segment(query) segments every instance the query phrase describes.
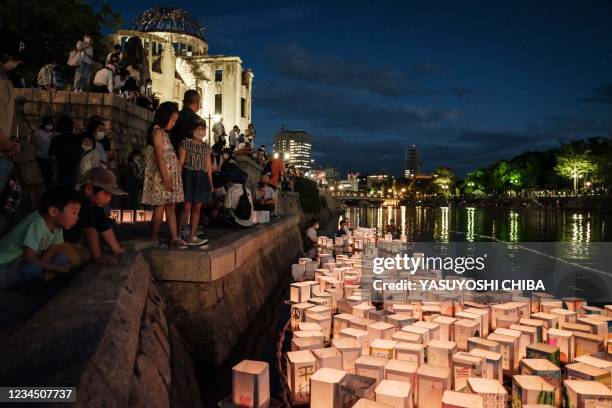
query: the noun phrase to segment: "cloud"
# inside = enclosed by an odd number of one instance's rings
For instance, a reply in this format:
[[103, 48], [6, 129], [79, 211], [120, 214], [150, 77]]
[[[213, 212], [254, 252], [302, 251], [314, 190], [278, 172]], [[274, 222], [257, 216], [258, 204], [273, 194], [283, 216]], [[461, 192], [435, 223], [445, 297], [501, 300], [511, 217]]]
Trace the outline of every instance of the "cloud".
[[260, 84], [254, 97], [258, 106], [266, 109], [271, 116], [289, 119], [305, 120], [324, 128], [344, 130], [362, 133], [373, 132], [378, 136], [382, 136], [386, 133], [392, 133], [400, 135], [409, 128], [434, 126], [459, 116], [460, 112], [455, 110], [408, 106], [401, 103], [394, 103], [390, 104], [385, 101], [378, 101], [369, 99], [363, 100], [348, 92], [327, 87], [297, 83], [293, 81], [277, 81]]
[[285, 78], [342, 87], [357, 90], [367, 91], [376, 94], [389, 97], [395, 97], [409, 94], [413, 92], [408, 76], [397, 68], [387, 67], [377, 67], [363, 61], [312, 54], [293, 42], [292, 44], [272, 45], [268, 47], [268, 54], [274, 66], [280, 75]]
[[265, 28], [269, 28], [309, 17], [314, 13], [314, 9], [310, 4], [292, 4], [276, 9], [263, 10], [217, 16], [206, 19], [206, 31], [216, 33], [224, 33], [224, 35], [229, 35], [242, 34], [249, 31]]
[[441, 74], [444, 72], [444, 68], [442, 65], [430, 63], [418, 63], [420, 64], [415, 64], [413, 68], [416, 73], [421, 74]]
[[612, 84], [604, 84], [599, 86], [592, 89], [591, 95], [581, 99], [579, 99], [579, 102], [597, 104], [612, 105]]

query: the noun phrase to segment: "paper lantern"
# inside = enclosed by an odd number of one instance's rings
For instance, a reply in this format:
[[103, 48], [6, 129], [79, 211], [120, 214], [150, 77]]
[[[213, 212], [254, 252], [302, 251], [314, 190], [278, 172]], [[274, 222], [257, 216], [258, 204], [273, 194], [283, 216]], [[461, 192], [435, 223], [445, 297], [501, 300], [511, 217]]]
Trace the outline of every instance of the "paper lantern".
[[310, 350], [306, 350], [300, 351], [288, 352], [286, 355], [287, 367], [287, 379], [288, 385], [292, 398], [295, 403], [306, 403], [309, 401], [310, 393], [310, 377], [316, 372], [316, 359]]
[[565, 309], [559, 308], [554, 308], [549, 311], [549, 313], [553, 315], [558, 316], [558, 319], [560, 328], [564, 328], [562, 327], [567, 323], [576, 323], [576, 312]]
[[343, 370], [342, 358], [342, 354], [337, 348], [333, 347], [329, 347], [327, 348], [320, 348], [311, 350], [311, 351], [317, 360], [316, 366], [317, 370], [321, 368], [331, 368], [339, 370]]
[[484, 404], [482, 396], [473, 394], [470, 394], [448, 390], [446, 390], [443, 395], [442, 400], [442, 408], [483, 408]]
[[118, 224], [120, 224], [122, 221], [121, 214], [121, 210], [116, 210], [111, 209], [110, 212], [110, 218], [116, 222]]
[[[581, 362], [589, 365], [595, 367], [603, 369], [609, 372], [611, 377], [611, 384], [612, 382], [612, 361], [605, 360], [608, 356], [604, 353], [598, 353], [594, 355], [586, 355], [574, 358], [576, 362]], [[600, 358], [599, 354], [602, 354]]]
[[358, 318], [354, 315], [345, 313], [341, 313], [333, 316], [333, 327], [334, 337], [338, 336], [341, 330], [349, 327], [350, 321]]
[[543, 322], [543, 331], [542, 333], [544, 342], [547, 341], [547, 331], [552, 328], [559, 328], [558, 316], [546, 313], [541, 312], [539, 313], [534, 313], [531, 315], [532, 319], [539, 320]]
[[508, 328], [512, 325], [517, 324], [519, 320], [519, 316], [515, 316], [503, 315], [497, 317], [497, 328]]
[[248, 360], [244, 360], [232, 368], [232, 403], [237, 406], [258, 408], [268, 407], [270, 400], [269, 365], [267, 362]]
[[559, 347], [550, 345], [545, 343], [533, 343], [527, 347], [527, 352], [526, 356], [528, 359], [532, 359], [542, 358], [551, 361], [554, 365], [560, 366], [560, 362]]
[[319, 338], [313, 337], [305, 337], [303, 338], [292, 338], [291, 343], [291, 351], [295, 351], [310, 350], [324, 347], [325, 345], [323, 341]]
[[370, 342], [376, 339], [382, 339], [391, 340], [393, 334], [396, 330], [396, 327], [391, 324], [383, 322], [375, 322], [377, 323], [370, 324], [367, 329], [369, 336]]
[[566, 379], [573, 380], [583, 380], [596, 381], [609, 388], [611, 383], [610, 372], [601, 368], [595, 367], [588, 364], [587, 363], [576, 363], [565, 365], [565, 371]]
[[581, 298], [569, 297], [567, 298], [562, 298], [563, 304], [563, 308], [568, 310], [571, 311], [578, 312], [583, 305], [586, 305], [586, 299]]
[[485, 377], [486, 363], [486, 359], [483, 357], [464, 352], [457, 352], [452, 357], [452, 366], [454, 390], [457, 391], [467, 391], [467, 377]]
[[291, 330], [299, 330], [299, 323], [305, 321], [304, 311], [314, 306], [309, 303], [298, 303], [293, 305], [292, 303], [290, 312], [291, 316]]
[[575, 351], [574, 356], [579, 357], [584, 355], [588, 355], [599, 352], [603, 350], [603, 338], [597, 335], [578, 332], [574, 332], [575, 346]]
[[598, 307], [592, 306], [584, 305], [582, 306], [581, 306], [578, 312], [578, 313], [580, 317], [584, 317], [593, 314], [602, 314], [600, 315], [606, 314], [604, 310]]
[[470, 351], [474, 349], [481, 349], [494, 352], [500, 352], [500, 345], [498, 342], [491, 340], [478, 337], [469, 337], [467, 343], [468, 345], [466, 350]]
[[567, 407], [608, 407], [612, 406], [612, 391], [600, 383], [595, 381], [573, 380], [567, 380], [563, 382], [564, 388], [564, 399], [567, 403]]
[[385, 365], [387, 360], [381, 357], [367, 356], [359, 356], [355, 361], [355, 374], [368, 377], [375, 379], [377, 384], [384, 379], [384, 373]]
[[323, 332], [321, 331], [321, 327], [319, 324], [311, 322], [300, 322], [298, 325], [299, 332]]
[[350, 338], [336, 338], [332, 340], [332, 346], [336, 348], [341, 354], [342, 358], [342, 364], [343, 370], [350, 373], [354, 373], [355, 367], [355, 361], [361, 354], [362, 349], [361, 344], [354, 339]]
[[398, 331], [393, 334], [391, 339], [398, 342], [404, 342], [420, 344], [422, 340], [422, 337], [418, 334], [407, 332], [402, 331]]
[[353, 307], [353, 314], [357, 316], [357, 317], [366, 318], [367, 314], [368, 311], [375, 310], [375, 307], [371, 305], [368, 303], [363, 303]]
[[601, 337], [605, 340], [607, 340], [608, 334], [608, 322], [603, 320], [597, 319], [593, 317], [583, 317], [577, 319], [577, 323], [587, 325], [591, 328], [591, 332], [596, 335]]
[[548, 360], [544, 359], [522, 359], [520, 362], [520, 375], [529, 375], [541, 377], [543, 379], [553, 387], [555, 391], [555, 405], [560, 405], [561, 399], [561, 372], [560, 368]]
[[[344, 406], [349, 407], [360, 399], [373, 399], [375, 396], [375, 389], [377, 382], [375, 378], [353, 374], [348, 374], [343, 380], [340, 386], [341, 400]], [[388, 406], [384, 406], [388, 408]]]
[[394, 359], [394, 349], [398, 342], [392, 340], [374, 339], [371, 343], [369, 353], [371, 356], [380, 357], [387, 359]]
[[514, 375], [512, 381], [512, 403], [513, 407], [521, 407], [529, 404], [550, 405], [554, 405], [555, 403], [554, 387], [541, 378], [542, 377], [527, 375]]
[[440, 332], [439, 335], [440, 340], [450, 341], [454, 341], [454, 324], [457, 319], [447, 316], [438, 316], [432, 320], [432, 322], [438, 324]]
[[305, 264], [301, 264], [300, 263], [296, 264], [293, 264], [291, 268], [291, 272], [292, 276], [295, 281], [301, 281], [305, 280]]
[[410, 361], [415, 362], [419, 364], [424, 364], [425, 360], [425, 345], [421, 344], [409, 343], [403, 343], [401, 342], [396, 344], [395, 349], [395, 358], [399, 360]]
[[145, 213], [145, 220], [148, 222], [152, 221], [153, 211], [149, 210], [146, 210]]
[[484, 408], [506, 408], [507, 396], [507, 392], [499, 381], [479, 378], [468, 378], [467, 380], [468, 388], [470, 392], [481, 396], [483, 399]]
[[514, 373], [518, 368], [519, 353], [518, 350], [518, 338], [500, 334], [496, 333], [491, 333], [487, 339], [495, 341], [500, 344], [500, 351], [502, 355], [502, 369], [510, 375]]
[[540, 320], [528, 318], [522, 318], [519, 320], [519, 324], [525, 326], [535, 327], [537, 331], [537, 342], [542, 342], [544, 338], [543, 331], [544, 333], [544, 322]]
[[391, 324], [397, 328], [398, 330], [407, 325], [408, 325], [412, 324], [416, 322], [415, 318], [407, 314], [401, 314], [397, 313], [399, 314], [395, 314], [389, 315], [387, 317], [387, 323]]
[[375, 390], [375, 397], [377, 402], [385, 403], [395, 408], [413, 408], [412, 388], [410, 383], [383, 379], [378, 385]]
[[543, 301], [551, 300], [552, 298], [554, 301], [554, 296], [550, 294], [542, 292], [532, 292], [531, 295], [531, 313], [538, 313], [540, 310], [540, 303]]
[[548, 329], [548, 344], [559, 347], [560, 355], [560, 361], [565, 364], [573, 363], [574, 357], [575, 346], [574, 341], [574, 336], [573, 332], [565, 330], [557, 329]]
[[353, 408], [391, 408], [389, 405], [382, 403], [362, 398], [361, 398], [357, 401], [358, 402], [351, 407]]
[[[484, 324], [483, 320], [483, 316], [478, 314], [472, 313], [465, 310], [456, 314], [455, 317], [459, 319], [475, 321], [477, 324], [477, 329], [478, 335], [486, 336], [488, 333], [488, 329], [485, 335], [483, 328], [489, 326]], [[467, 309], [470, 310], [477, 310], [475, 309]]]
[[561, 300], [545, 300], [547, 301], [542, 301], [540, 304], [540, 312], [547, 313], [548, 313], [553, 309], [562, 308], [563, 304]]
[[434, 364], [452, 368], [452, 357], [457, 351], [457, 347], [456, 343], [451, 341], [437, 340], [431, 340], [427, 345], [427, 364]]
[[146, 216], [146, 211], [144, 210], [136, 210], [136, 222], [145, 222], [147, 221]]
[[344, 371], [325, 367], [317, 370], [310, 378], [311, 387], [310, 408], [322, 408], [337, 407], [341, 406], [340, 384], [343, 379], [347, 375]]
[[459, 319], [454, 324], [454, 338], [457, 345], [457, 349], [461, 351], [467, 351], [467, 342], [468, 338], [473, 337], [480, 337], [480, 325], [479, 321], [471, 319]]
[[500, 353], [477, 348], [470, 350], [469, 353], [475, 356], [482, 357], [485, 359], [485, 369], [484, 378], [497, 380], [502, 382], [503, 380], [502, 357]]
[[306, 314], [305, 321], [307, 323], [312, 323], [317, 324], [320, 328], [319, 330], [323, 333], [325, 342], [329, 341], [331, 337], [331, 316], [317, 313], [310, 313]]
[[444, 391], [449, 390], [451, 386], [451, 370], [447, 367], [428, 364], [422, 364], [417, 370], [417, 385], [418, 393], [417, 406], [422, 407], [431, 408], [442, 407], [442, 399]]
[[509, 327], [509, 329], [519, 331], [521, 334], [521, 340], [523, 343], [530, 344], [538, 342], [537, 333], [537, 328], [532, 326], [527, 326], [518, 324], [514, 324]]
[[440, 340], [440, 325], [432, 321], [430, 322], [422, 321], [418, 321], [411, 326], [416, 327], [421, 327], [427, 329], [429, 332], [429, 340]]
[[349, 324], [349, 328], [354, 328], [360, 330], [366, 331], [367, 333], [368, 327], [368, 326], [376, 322], [373, 322], [375, 321], [369, 319], [358, 317], [356, 317], [356, 318], [350, 321]]
[[481, 324], [481, 332], [483, 336], [487, 336], [490, 331], [492, 317], [490, 309], [486, 306], [482, 304], [482, 307], [472, 307], [464, 309], [463, 311], [471, 314], [475, 314], [480, 316]]
[[351, 328], [340, 330], [339, 338], [351, 338], [357, 341], [362, 347], [362, 355], [367, 355], [369, 350], [369, 336], [367, 331]]
[[305, 317], [306, 317], [312, 314], [319, 314], [329, 316], [331, 316], [331, 310], [329, 307], [323, 306], [313, 306], [313, 304], [309, 303], [307, 303], [314, 307], [305, 309], [304, 313]]
[[501, 328], [497, 328], [494, 333], [503, 335], [515, 338], [517, 340], [518, 354], [516, 362], [516, 366], [518, 369], [518, 359], [526, 357], [526, 347], [531, 344], [529, 340], [529, 336], [524, 336], [520, 331], [509, 329]]
[[311, 284], [308, 282], [299, 282], [290, 284], [290, 301], [294, 303], [303, 303], [308, 302], [311, 296]]
[[431, 339], [430, 337], [430, 333], [429, 329], [422, 327], [416, 326], [413, 324], [414, 325], [410, 325], [403, 327], [401, 331], [417, 334], [421, 336], [422, 342], [423, 344], [427, 344]]

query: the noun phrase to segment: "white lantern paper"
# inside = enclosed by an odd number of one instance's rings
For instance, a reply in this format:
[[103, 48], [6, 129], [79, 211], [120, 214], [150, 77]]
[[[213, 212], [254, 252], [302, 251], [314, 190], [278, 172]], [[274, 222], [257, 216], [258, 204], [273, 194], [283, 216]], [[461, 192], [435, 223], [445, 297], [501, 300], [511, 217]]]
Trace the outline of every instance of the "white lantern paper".
[[269, 406], [270, 400], [269, 370], [269, 365], [267, 362], [248, 360], [244, 360], [232, 368], [232, 403], [240, 407], [259, 408], [264, 408]]
[[484, 372], [486, 368], [486, 358], [464, 352], [458, 352], [452, 357], [453, 382], [455, 391], [465, 391], [467, 387], [467, 377], [485, 377]]
[[355, 360], [355, 374], [373, 378], [375, 379], [377, 384], [384, 379], [384, 373], [385, 365], [387, 360], [383, 358], [379, 357], [369, 356], [361, 356]]
[[332, 408], [341, 406], [340, 395], [340, 383], [347, 374], [344, 371], [326, 367], [318, 370], [310, 377], [311, 387], [310, 408]]
[[309, 401], [310, 393], [310, 377], [316, 372], [316, 359], [310, 350], [304, 350], [302, 351], [289, 352], [286, 354], [287, 366], [287, 377], [288, 385], [292, 395], [293, 400], [297, 403], [306, 403]]
[[447, 367], [428, 364], [422, 364], [417, 371], [417, 387], [418, 392], [417, 407], [434, 408], [442, 407], [442, 399], [444, 391], [450, 389], [451, 385], [451, 370]]
[[412, 388], [410, 383], [392, 380], [382, 380], [376, 388], [375, 393], [377, 402], [385, 403], [395, 408], [413, 408]]
[[355, 367], [355, 361], [361, 354], [361, 344], [355, 340], [350, 338], [343, 339], [339, 338], [332, 340], [332, 346], [336, 348], [341, 353], [342, 357], [342, 364], [343, 370], [350, 373], [354, 373]]
[[427, 363], [432, 364], [439, 365], [447, 367], [452, 368], [453, 356], [457, 351], [457, 347], [456, 343], [451, 341], [435, 340], [431, 340], [427, 346]]
[[317, 370], [321, 368], [331, 368], [339, 370], [343, 370], [342, 358], [342, 354], [337, 348], [333, 347], [329, 347], [327, 348], [323, 348], [315, 349], [311, 350], [311, 351], [317, 360], [317, 364], [316, 366]]
[[468, 378], [467, 381], [469, 392], [482, 396], [485, 408], [506, 408], [506, 404], [508, 396], [505, 389], [499, 381], [480, 378]]

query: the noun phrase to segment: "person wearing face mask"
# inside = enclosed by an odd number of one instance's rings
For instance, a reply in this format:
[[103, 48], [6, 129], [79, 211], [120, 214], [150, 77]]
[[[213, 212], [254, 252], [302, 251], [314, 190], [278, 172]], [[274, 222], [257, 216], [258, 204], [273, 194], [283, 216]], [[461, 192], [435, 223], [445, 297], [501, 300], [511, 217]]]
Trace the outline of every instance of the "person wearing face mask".
[[191, 139], [194, 126], [194, 124], [201, 122], [203, 119], [195, 113], [200, 110], [201, 104], [201, 98], [198, 92], [194, 90], [188, 90], [184, 93], [183, 102], [183, 107], [180, 112], [178, 118], [174, 127], [170, 133], [170, 140], [178, 156], [179, 149], [183, 140], [187, 139]]
[[75, 72], [75, 78], [74, 87], [76, 92], [85, 91], [88, 89], [89, 82], [93, 61], [93, 37], [89, 34], [84, 34], [83, 40], [77, 41], [76, 50], [82, 53], [81, 61]]
[[82, 139], [86, 137], [89, 137], [95, 140], [94, 148], [100, 161], [99, 166], [106, 168], [108, 168], [110, 148], [110, 142], [106, 135], [106, 131], [104, 123], [99, 115], [92, 115], [87, 122], [86, 129], [78, 135]]
[[17, 127], [17, 119], [15, 113], [15, 97], [16, 95], [13, 84], [9, 76], [9, 72], [13, 70], [22, 62], [25, 45], [14, 32], [7, 30], [0, 30], [0, 38], [2, 38], [0, 45], [0, 196], [4, 190], [8, 178], [13, 167], [13, 163], [9, 156], [19, 151], [20, 147], [18, 140], [10, 139], [18, 134]]
[[178, 151], [179, 163], [182, 170], [182, 176], [184, 195], [185, 200], [183, 210], [180, 216], [178, 226], [178, 231], [182, 231], [189, 217], [190, 231], [186, 240], [188, 246], [200, 246], [206, 244], [208, 240], [199, 238], [196, 234], [199, 226], [200, 214], [203, 205], [209, 203], [212, 199], [212, 193], [211, 150], [205, 140], [207, 135], [206, 130], [206, 123], [203, 119], [193, 124], [192, 137], [182, 141]]
[[47, 64], [41, 68], [37, 76], [37, 80], [38, 86], [42, 89], [48, 90], [52, 90], [57, 88], [55, 77], [55, 69], [57, 66], [57, 61], [52, 61]]
[[82, 154], [79, 166], [79, 179], [83, 176], [91, 169], [95, 167], [100, 167], [100, 158], [95, 148], [96, 142], [94, 138], [87, 134], [81, 141]]
[[54, 122], [52, 116], [44, 116], [41, 122], [40, 128], [35, 131], [33, 135], [32, 142], [34, 146], [34, 152], [37, 163], [45, 180], [45, 186], [50, 188], [53, 178], [53, 169], [49, 157], [48, 152], [52, 137], [54, 136]]

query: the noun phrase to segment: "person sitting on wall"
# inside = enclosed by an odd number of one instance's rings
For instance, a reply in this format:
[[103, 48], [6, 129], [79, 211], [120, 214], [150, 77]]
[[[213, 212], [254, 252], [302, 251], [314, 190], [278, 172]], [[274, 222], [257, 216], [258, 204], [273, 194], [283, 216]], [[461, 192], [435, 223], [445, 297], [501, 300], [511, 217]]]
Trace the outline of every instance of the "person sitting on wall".
[[225, 185], [226, 193], [223, 205], [223, 213], [221, 219], [221, 224], [222, 228], [239, 229], [247, 228], [252, 226], [252, 219], [253, 203], [250, 191], [240, 182], [236, 175], [230, 173], [225, 178], [226, 182]]
[[348, 235], [348, 230], [347, 221], [345, 220], [341, 220], [340, 223], [340, 227], [336, 232], [336, 236], [339, 237], [345, 236]]
[[[83, 238], [94, 262], [100, 265], [111, 266], [119, 264], [116, 256], [125, 252], [124, 248], [118, 243], [112, 227], [113, 223], [105, 214], [104, 209], [110, 202], [113, 196], [123, 196], [127, 194], [118, 188], [115, 176], [111, 171], [98, 166], [89, 170], [81, 179], [81, 189], [84, 194], [83, 202], [80, 209], [78, 223], [65, 232], [67, 242], [79, 243]], [[100, 243], [100, 234], [111, 249], [113, 255], [104, 255]]]
[[317, 247], [318, 241], [317, 230], [319, 227], [319, 221], [316, 219], [312, 219], [309, 224], [309, 227], [306, 232], [305, 247], [305, 256], [311, 259], [316, 259], [317, 253]]
[[269, 177], [266, 175], [262, 175], [255, 191], [255, 195], [254, 208], [257, 211], [268, 211], [271, 213], [275, 210], [276, 197], [276, 193], [273, 188], [268, 185], [269, 181]]
[[113, 93], [115, 89], [116, 83], [116, 77], [118, 73], [118, 65], [119, 61], [117, 56], [112, 55], [109, 61], [106, 66], [97, 71], [94, 77], [93, 81], [92, 92], [99, 93]]
[[77, 221], [82, 198], [79, 193], [70, 188], [64, 187], [55, 187], [45, 192], [40, 201], [39, 210], [31, 214], [19, 223], [0, 240], [0, 290], [8, 288], [18, 284], [38, 279], [49, 280], [59, 274], [68, 273], [72, 266], [69, 258], [63, 253], [61, 245], [64, 241], [62, 229], [72, 227]]

